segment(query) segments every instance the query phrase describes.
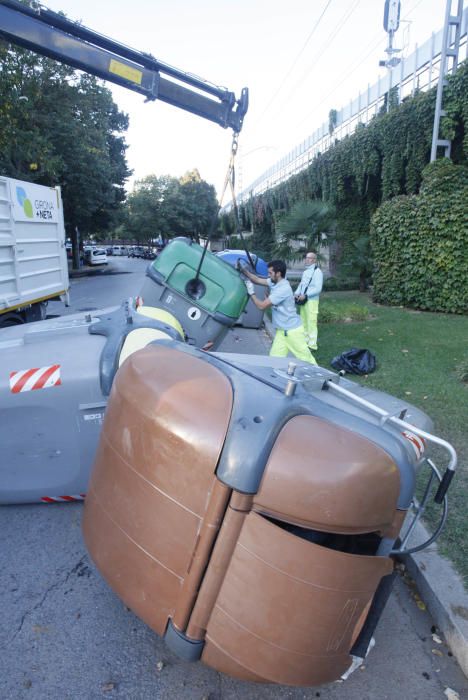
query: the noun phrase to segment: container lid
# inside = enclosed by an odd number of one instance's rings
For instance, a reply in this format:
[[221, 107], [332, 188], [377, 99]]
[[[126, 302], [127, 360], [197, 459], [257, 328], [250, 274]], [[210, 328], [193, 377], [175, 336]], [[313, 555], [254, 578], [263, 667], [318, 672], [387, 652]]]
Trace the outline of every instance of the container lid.
[[[227, 249], [218, 253], [216, 255], [226, 262], [234, 267], [240, 258], [243, 262], [249, 263], [247, 255], [244, 250], [231, 249]], [[253, 253], [249, 253], [255, 267], [255, 271], [259, 276], [268, 277], [268, 269], [267, 262]]]

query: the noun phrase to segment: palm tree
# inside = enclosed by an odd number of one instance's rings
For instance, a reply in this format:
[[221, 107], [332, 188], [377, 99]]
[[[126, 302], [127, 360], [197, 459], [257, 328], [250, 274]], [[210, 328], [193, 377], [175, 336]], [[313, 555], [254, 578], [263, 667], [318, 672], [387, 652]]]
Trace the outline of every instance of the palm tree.
[[[276, 224], [277, 238], [274, 249], [275, 255], [285, 259], [301, 259], [308, 250], [315, 250], [319, 256], [320, 248], [326, 244], [327, 236], [334, 233], [335, 227], [335, 209], [331, 204], [318, 200], [301, 200], [292, 205], [291, 209], [285, 214], [281, 214], [277, 216]], [[327, 234], [324, 238], [323, 234]]]

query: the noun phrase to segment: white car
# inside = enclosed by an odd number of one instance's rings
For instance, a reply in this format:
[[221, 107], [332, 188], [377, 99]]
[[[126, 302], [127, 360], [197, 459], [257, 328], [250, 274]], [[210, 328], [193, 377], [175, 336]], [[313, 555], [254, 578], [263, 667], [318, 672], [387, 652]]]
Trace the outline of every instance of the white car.
[[106, 251], [102, 249], [97, 248], [93, 248], [93, 249], [87, 252], [86, 256], [88, 264], [91, 265], [107, 264], [108, 263]]
[[117, 246], [113, 246], [113, 255], [116, 256], [120, 255], [121, 256], [126, 254], [126, 252], [127, 252], [125, 247], [120, 245], [115, 245]]

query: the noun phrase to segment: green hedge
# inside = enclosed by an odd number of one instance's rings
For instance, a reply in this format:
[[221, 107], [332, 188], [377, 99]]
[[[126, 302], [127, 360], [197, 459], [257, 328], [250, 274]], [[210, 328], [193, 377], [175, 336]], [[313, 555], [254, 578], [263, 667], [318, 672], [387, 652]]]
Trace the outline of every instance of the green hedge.
[[373, 279], [373, 299], [378, 302], [393, 305], [403, 305], [425, 310], [458, 313], [468, 313], [468, 167], [457, 166], [447, 159], [441, 159], [427, 166], [423, 173], [423, 184], [419, 195], [399, 196], [383, 204], [374, 215], [371, 225], [371, 239], [375, 268]]
[[325, 279], [323, 286], [324, 291], [342, 291], [359, 290], [359, 278], [355, 277], [345, 278], [332, 276]]

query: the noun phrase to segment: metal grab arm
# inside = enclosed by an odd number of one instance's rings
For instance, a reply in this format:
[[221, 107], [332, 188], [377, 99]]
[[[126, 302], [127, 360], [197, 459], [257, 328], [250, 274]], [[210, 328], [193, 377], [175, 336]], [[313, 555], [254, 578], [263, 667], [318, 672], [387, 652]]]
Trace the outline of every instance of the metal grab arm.
[[449, 461], [434, 499], [437, 504], [441, 504], [443, 501], [455, 472], [457, 464], [457, 455], [455, 450], [451, 444], [439, 437], [426, 432], [407, 422], [396, 416], [389, 413], [378, 406], [362, 398], [357, 396], [352, 392], [340, 386], [332, 380], [326, 380], [321, 388], [324, 390], [331, 390], [348, 398], [381, 417], [381, 424], [389, 422], [408, 430], [423, 438], [427, 441], [438, 445], [446, 450], [449, 454]]
[[390, 555], [399, 556], [412, 554], [424, 550], [434, 542], [440, 534], [446, 522], [448, 511], [448, 499], [446, 493], [442, 501], [442, 511], [439, 523], [431, 536], [421, 544], [409, 548], [407, 545], [417, 525], [424, 513], [429, 497], [431, 485], [435, 477], [440, 483], [442, 480], [437, 468], [431, 460], [427, 458], [426, 462], [431, 469], [431, 474], [428, 481], [422, 498], [419, 502], [415, 497], [413, 500], [413, 506], [415, 510], [415, 514], [409, 526], [398, 547], [391, 550]]
[[[236, 132], [240, 132], [248, 106], [248, 89], [244, 88], [239, 99], [231, 92], [159, 61], [148, 54], [136, 51], [44, 7], [33, 9], [15, 0], [0, 0], [0, 37], [15, 44], [145, 95], [150, 100], [158, 99], [217, 123], [224, 128], [231, 127]], [[164, 73], [179, 82], [160, 77], [160, 73]], [[194, 90], [179, 84], [183, 82]]]

